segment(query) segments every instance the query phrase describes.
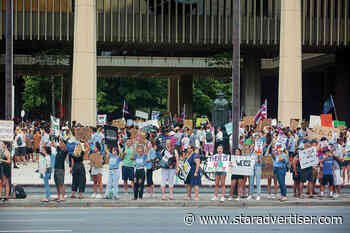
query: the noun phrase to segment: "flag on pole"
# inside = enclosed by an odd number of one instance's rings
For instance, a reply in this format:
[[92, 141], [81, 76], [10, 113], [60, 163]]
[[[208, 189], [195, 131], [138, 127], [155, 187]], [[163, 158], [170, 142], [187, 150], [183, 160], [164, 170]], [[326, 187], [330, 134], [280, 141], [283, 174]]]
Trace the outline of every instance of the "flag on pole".
[[126, 112], [126, 114], [129, 114], [128, 110], [128, 106], [125, 101], [126, 100], [124, 100], [122, 112], [123, 112], [123, 119]]
[[334, 103], [332, 96], [330, 95], [326, 100], [323, 105], [323, 114], [326, 114], [330, 112], [328, 111], [331, 111], [334, 107], [335, 106]]
[[263, 119], [267, 119], [267, 99], [265, 99], [265, 101], [261, 108], [260, 109], [257, 113], [255, 117], [254, 122], [256, 124], [258, 124], [259, 121]]
[[183, 110], [181, 116], [182, 120], [185, 120], [186, 116], [185, 105], [184, 103]]

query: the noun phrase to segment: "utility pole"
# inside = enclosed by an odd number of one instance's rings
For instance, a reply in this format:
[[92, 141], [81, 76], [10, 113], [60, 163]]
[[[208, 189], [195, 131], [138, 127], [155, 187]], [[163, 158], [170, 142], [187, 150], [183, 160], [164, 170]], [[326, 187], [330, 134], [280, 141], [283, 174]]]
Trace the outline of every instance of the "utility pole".
[[240, 0], [234, 0], [233, 3], [233, 43], [232, 67], [232, 153], [234, 153], [234, 149], [239, 147], [239, 133], [240, 111], [240, 27]]
[[5, 67], [5, 120], [13, 120], [11, 119], [15, 116], [12, 116], [12, 105], [13, 85], [13, 1], [11, 0], [6, 0], [6, 37], [5, 35], [6, 40], [6, 44]]

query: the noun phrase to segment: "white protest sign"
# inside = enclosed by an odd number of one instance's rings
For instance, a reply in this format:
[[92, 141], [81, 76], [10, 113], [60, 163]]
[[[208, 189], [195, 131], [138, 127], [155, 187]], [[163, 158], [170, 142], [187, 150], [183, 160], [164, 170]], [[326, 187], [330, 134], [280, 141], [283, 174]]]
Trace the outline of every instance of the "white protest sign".
[[154, 126], [158, 128], [159, 128], [159, 125], [157, 120], [150, 120], [146, 122], [145, 122], [144, 126]]
[[152, 111], [151, 120], [159, 120], [159, 118], [160, 112], [158, 111]]
[[230, 159], [230, 155], [222, 154], [221, 155], [217, 154], [208, 157], [208, 161], [207, 168], [209, 172], [227, 172], [229, 165]]
[[54, 136], [59, 137], [60, 133], [60, 119], [58, 118], [53, 117], [55, 116], [51, 116], [51, 129]]
[[107, 121], [107, 115], [105, 114], [101, 115], [97, 115], [97, 125], [105, 125]]
[[299, 159], [301, 167], [301, 169], [303, 169], [314, 166], [318, 165], [318, 162], [317, 151], [315, 147], [312, 147], [305, 150], [300, 151], [299, 154]]
[[271, 126], [277, 126], [277, 119], [272, 119], [271, 124]]
[[259, 140], [259, 139], [255, 141], [254, 152], [258, 153], [259, 154], [260, 152], [260, 155], [263, 151], [263, 146], [264, 142], [263, 140]]
[[14, 125], [13, 121], [8, 121], [0, 120], [0, 141], [5, 141], [12, 142], [14, 137]]
[[231, 173], [236, 175], [251, 176], [253, 173], [254, 169], [255, 161], [252, 157], [248, 155], [236, 156], [235, 155], [231, 157], [232, 166], [231, 169]]
[[135, 116], [143, 119], [148, 120], [148, 113], [142, 111], [136, 110], [135, 115]]
[[277, 139], [276, 145], [277, 144], [285, 145], [284, 146], [285, 148], [287, 141], [288, 143], [288, 137], [284, 135], [279, 135]]
[[128, 119], [126, 123], [127, 126], [129, 127], [133, 126], [134, 123], [132, 119]]
[[320, 116], [314, 115], [310, 115], [310, 117], [309, 128], [313, 128], [320, 127], [321, 125], [321, 120]]

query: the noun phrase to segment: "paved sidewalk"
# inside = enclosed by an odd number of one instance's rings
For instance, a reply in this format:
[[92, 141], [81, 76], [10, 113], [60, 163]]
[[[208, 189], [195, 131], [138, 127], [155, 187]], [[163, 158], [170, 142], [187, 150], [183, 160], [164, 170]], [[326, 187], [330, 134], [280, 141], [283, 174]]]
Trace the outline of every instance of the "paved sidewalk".
[[314, 206], [331, 206], [350, 207], [350, 194], [344, 194], [339, 198], [335, 199], [326, 197], [322, 198], [318, 197], [311, 198], [297, 199], [291, 196], [288, 196], [288, 201], [282, 202], [276, 199], [269, 199], [266, 194], [263, 194], [260, 201], [242, 199], [238, 201], [234, 200], [230, 201], [226, 198], [225, 202], [215, 201], [211, 201], [213, 194], [200, 194], [200, 201], [188, 200], [184, 200], [184, 194], [175, 194], [175, 200], [171, 200], [163, 201], [160, 194], [156, 194], [156, 196], [151, 198], [147, 197], [142, 200], [132, 200], [132, 194], [121, 194], [119, 200], [92, 199], [86, 196], [82, 199], [74, 199], [68, 198], [63, 202], [50, 201], [49, 203], [44, 203], [40, 202], [42, 195], [38, 195], [30, 196], [26, 199], [11, 199], [6, 202], [0, 202], [0, 208], [3, 207], [256, 207], [261, 206], [272, 207], [295, 206], [303, 206], [307, 207]]

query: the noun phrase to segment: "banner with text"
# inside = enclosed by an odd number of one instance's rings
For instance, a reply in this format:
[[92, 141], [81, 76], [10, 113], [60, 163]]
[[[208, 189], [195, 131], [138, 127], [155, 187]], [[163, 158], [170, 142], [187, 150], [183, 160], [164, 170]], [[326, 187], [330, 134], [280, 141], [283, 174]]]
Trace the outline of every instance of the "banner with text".
[[251, 176], [253, 173], [255, 161], [251, 156], [247, 155], [237, 156], [233, 155], [231, 158], [232, 165], [231, 169], [231, 173], [234, 175], [240, 175], [247, 176]]
[[14, 122], [12, 121], [8, 121], [0, 120], [0, 141], [5, 141], [12, 142], [14, 137]]
[[230, 155], [223, 154], [219, 155], [217, 154], [208, 157], [208, 172], [227, 172], [228, 170], [229, 165], [230, 161]]
[[301, 168], [301, 169], [305, 169], [306, 168], [318, 165], [318, 162], [317, 151], [315, 147], [312, 147], [305, 150], [300, 151], [299, 153], [299, 157]]

